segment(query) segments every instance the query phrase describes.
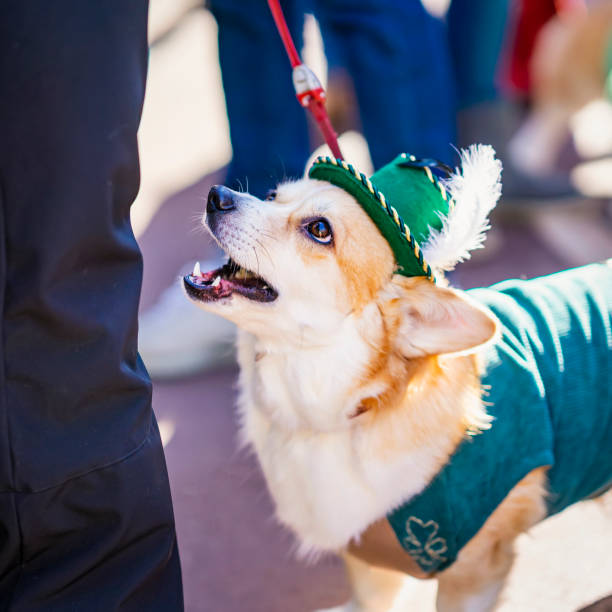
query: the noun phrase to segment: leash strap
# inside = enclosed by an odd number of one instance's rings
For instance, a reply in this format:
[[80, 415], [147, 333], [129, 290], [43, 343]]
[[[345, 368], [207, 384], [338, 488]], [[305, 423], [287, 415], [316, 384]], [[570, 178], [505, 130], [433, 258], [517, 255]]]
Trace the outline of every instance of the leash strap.
[[279, 0], [268, 0], [268, 4], [278, 31], [283, 43], [293, 69], [292, 78], [297, 99], [301, 106], [308, 109], [314, 118], [322, 134], [334, 157], [341, 160], [343, 157], [338, 144], [337, 135], [333, 128], [325, 107], [325, 92], [319, 80], [311, 69], [302, 63], [288, 28]]

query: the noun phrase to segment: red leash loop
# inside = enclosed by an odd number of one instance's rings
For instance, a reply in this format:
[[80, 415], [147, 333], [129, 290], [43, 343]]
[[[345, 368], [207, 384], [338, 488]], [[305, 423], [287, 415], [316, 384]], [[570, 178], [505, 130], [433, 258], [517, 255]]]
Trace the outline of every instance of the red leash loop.
[[268, 0], [268, 4], [293, 69], [292, 79], [299, 103], [310, 111], [334, 156], [338, 159], [343, 159], [338, 143], [336, 134], [331, 123], [325, 107], [325, 93], [321, 84], [312, 70], [302, 63], [289, 31], [279, 0]]

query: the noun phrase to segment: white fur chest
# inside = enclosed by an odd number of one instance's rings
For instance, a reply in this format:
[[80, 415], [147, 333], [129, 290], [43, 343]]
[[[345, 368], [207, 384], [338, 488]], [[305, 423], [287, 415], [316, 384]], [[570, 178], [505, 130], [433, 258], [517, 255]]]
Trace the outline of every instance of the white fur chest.
[[[346, 380], [338, 379], [309, 387], [308, 380], [316, 379], [318, 365], [302, 363], [298, 366], [269, 355], [256, 363], [254, 346], [251, 337], [242, 337], [239, 356], [242, 363], [240, 404], [243, 440], [254, 447], [276, 507], [277, 518], [294, 531], [300, 540], [299, 553], [307, 555], [340, 549], [398, 504], [423, 489], [436, 467], [429, 448], [391, 455], [384, 453], [384, 442], [376, 439], [376, 432], [348, 424], [349, 407], [341, 406], [341, 399], [347, 397], [347, 380], [354, 380], [347, 372], [346, 364], [341, 370]], [[325, 377], [321, 371], [321, 382], [330, 378], [328, 369]]]

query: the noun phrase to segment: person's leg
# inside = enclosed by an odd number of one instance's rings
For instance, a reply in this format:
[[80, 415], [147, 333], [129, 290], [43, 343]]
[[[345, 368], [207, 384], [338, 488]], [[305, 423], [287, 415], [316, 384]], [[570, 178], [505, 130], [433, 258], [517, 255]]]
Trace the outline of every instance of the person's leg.
[[101, 3], [31, 0], [6, 0], [0, 7], [0, 273], [1, 283], [0, 426], [0, 608], [14, 610], [148, 610], [182, 610], [181, 580], [172, 509], [163, 452], [151, 407], [151, 384], [137, 352], [137, 310], [141, 279], [141, 257], [129, 223], [129, 209], [139, 187], [139, 173], [136, 135], [143, 101], [147, 58], [147, 0], [111, 0]]
[[[304, 110], [298, 105], [292, 85], [291, 67], [265, 0], [246, 2], [242, 0], [212, 0], [208, 4], [219, 25], [219, 53], [233, 152], [227, 184], [232, 187], [245, 189], [260, 197], [285, 177], [298, 178], [302, 176], [309, 151], [308, 133]], [[301, 49], [304, 14], [301, 0], [283, 2], [283, 9], [298, 51]]]
[[503, 45], [506, 40], [510, 6], [508, 0], [452, 0], [447, 15], [449, 44], [457, 91], [457, 104], [459, 109], [498, 99], [499, 88], [497, 80]]
[[335, 38], [335, 48], [341, 53], [354, 81], [364, 133], [369, 146], [375, 168], [380, 167], [401, 152], [407, 151], [421, 157], [432, 157], [448, 162], [455, 158], [451, 145], [455, 140], [454, 117], [455, 106], [453, 82], [443, 22], [430, 15], [418, 0], [363, 0], [356, 2], [345, 0], [326, 0], [317, 2], [316, 15], [320, 22], [324, 40], [330, 36]]

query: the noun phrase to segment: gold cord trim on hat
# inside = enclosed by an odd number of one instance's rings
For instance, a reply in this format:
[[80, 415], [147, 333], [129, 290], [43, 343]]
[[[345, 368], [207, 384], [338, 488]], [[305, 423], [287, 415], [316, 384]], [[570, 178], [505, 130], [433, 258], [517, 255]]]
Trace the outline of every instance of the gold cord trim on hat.
[[[319, 156], [314, 160], [313, 165], [326, 163], [341, 167], [362, 183], [379, 203], [385, 211], [393, 220], [399, 229], [400, 233], [406, 240], [409, 246], [422, 268], [426, 277], [435, 284], [436, 280], [430, 265], [424, 260], [423, 254], [416, 240], [403, 220], [395, 208], [387, 203], [385, 196], [371, 183], [370, 179], [362, 173], [357, 171], [351, 164], [347, 164], [345, 161], [328, 156]], [[447, 201], [447, 194], [442, 185], [437, 182], [433, 176], [429, 168], [425, 167], [426, 174], [432, 183], [437, 186], [441, 193], [444, 200]], [[449, 207], [453, 199], [448, 198]], [[411, 160], [415, 160], [414, 156], [410, 156]]]

